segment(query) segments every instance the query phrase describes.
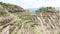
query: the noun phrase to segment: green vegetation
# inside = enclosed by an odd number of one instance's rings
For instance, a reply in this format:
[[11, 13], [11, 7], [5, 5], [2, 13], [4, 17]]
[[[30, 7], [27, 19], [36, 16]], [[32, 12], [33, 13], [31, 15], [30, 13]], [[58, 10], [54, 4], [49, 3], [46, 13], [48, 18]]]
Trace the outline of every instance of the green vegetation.
[[39, 9], [35, 11], [38, 12], [44, 12], [50, 9], [51, 10], [57, 10], [55, 8], [51, 7], [41, 7], [43, 8], [39, 8]]
[[40, 29], [40, 26], [36, 25], [34, 25], [33, 24], [32, 29], [34, 33], [35, 34], [39, 34], [40, 32], [39, 33]]
[[10, 5], [2, 2], [1, 2], [0, 1], [0, 5], [6, 6]]
[[14, 27], [11, 29], [10, 30], [9, 34], [10, 34], [14, 31], [15, 27]]
[[33, 16], [28, 15], [26, 16], [21, 16], [20, 18], [23, 20], [32, 20]]

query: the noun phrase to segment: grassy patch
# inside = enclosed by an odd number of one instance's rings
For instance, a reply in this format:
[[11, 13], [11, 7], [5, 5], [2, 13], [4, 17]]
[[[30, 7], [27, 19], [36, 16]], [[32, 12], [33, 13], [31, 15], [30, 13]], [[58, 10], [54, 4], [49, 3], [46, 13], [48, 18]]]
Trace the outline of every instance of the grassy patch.
[[21, 16], [20, 18], [23, 20], [32, 20], [33, 16], [27, 15], [29, 16]]
[[33, 32], [35, 33], [33, 34], [40, 34], [39, 30], [40, 32], [40, 26], [36, 25], [34, 25], [31, 27]]
[[10, 34], [14, 31], [15, 27], [14, 27], [10, 30], [9, 34]]
[[8, 14], [0, 14], [0, 17], [4, 17], [4, 18], [8, 16]]

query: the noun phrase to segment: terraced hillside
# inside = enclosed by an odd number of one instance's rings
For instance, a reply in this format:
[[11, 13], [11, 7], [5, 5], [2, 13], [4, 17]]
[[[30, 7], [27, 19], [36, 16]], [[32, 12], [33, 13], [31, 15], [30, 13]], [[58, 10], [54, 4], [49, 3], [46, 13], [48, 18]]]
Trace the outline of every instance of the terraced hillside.
[[34, 14], [33, 12], [33, 14], [30, 12], [20, 7], [15, 5], [7, 4], [0, 2], [0, 34], [60, 34], [60, 12], [56, 11], [57, 12], [53, 11], [55, 12], [48, 10], [50, 11], [47, 10], [46, 12], [45, 10], [42, 12], [38, 12]]
[[60, 34], [60, 12], [55, 12], [57, 13], [51, 12], [41, 12], [43, 13], [39, 13], [39, 16], [37, 13], [38, 24], [39, 24], [41, 29], [40, 30], [41, 34]]
[[[23, 28], [25, 24], [25, 29], [27, 26], [29, 24], [34, 24], [31, 22], [34, 22], [34, 18], [32, 17], [35, 17], [31, 15], [30, 16], [31, 12], [26, 12], [28, 11], [20, 7], [15, 5], [7, 4], [1, 2], [0, 5], [0, 34], [19, 34], [23, 32], [24, 33], [22, 28]], [[26, 22], [27, 24], [26, 26]], [[27, 32], [26, 31], [26, 33], [27, 33]], [[28, 22], [29, 22], [29, 23], [28, 23]]]

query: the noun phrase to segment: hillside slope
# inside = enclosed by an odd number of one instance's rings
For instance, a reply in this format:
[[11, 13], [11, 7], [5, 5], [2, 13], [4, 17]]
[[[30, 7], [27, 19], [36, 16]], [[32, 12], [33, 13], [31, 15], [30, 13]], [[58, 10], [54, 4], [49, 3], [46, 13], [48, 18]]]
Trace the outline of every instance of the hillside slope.
[[60, 12], [56, 11], [58, 12], [54, 11], [54, 13], [52, 10], [40, 12], [33, 13], [33, 14], [30, 12], [18, 6], [10, 4], [8, 4], [0, 2], [0, 34], [60, 34]]

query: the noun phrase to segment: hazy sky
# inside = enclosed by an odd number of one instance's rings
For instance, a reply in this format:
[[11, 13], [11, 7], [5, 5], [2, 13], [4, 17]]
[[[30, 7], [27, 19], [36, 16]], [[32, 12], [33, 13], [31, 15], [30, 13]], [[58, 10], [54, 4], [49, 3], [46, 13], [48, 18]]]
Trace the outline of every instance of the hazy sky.
[[60, 0], [0, 0], [2, 2], [4, 2], [14, 4], [18, 5], [24, 8], [36, 8], [49, 6], [56, 7], [60, 7]]

